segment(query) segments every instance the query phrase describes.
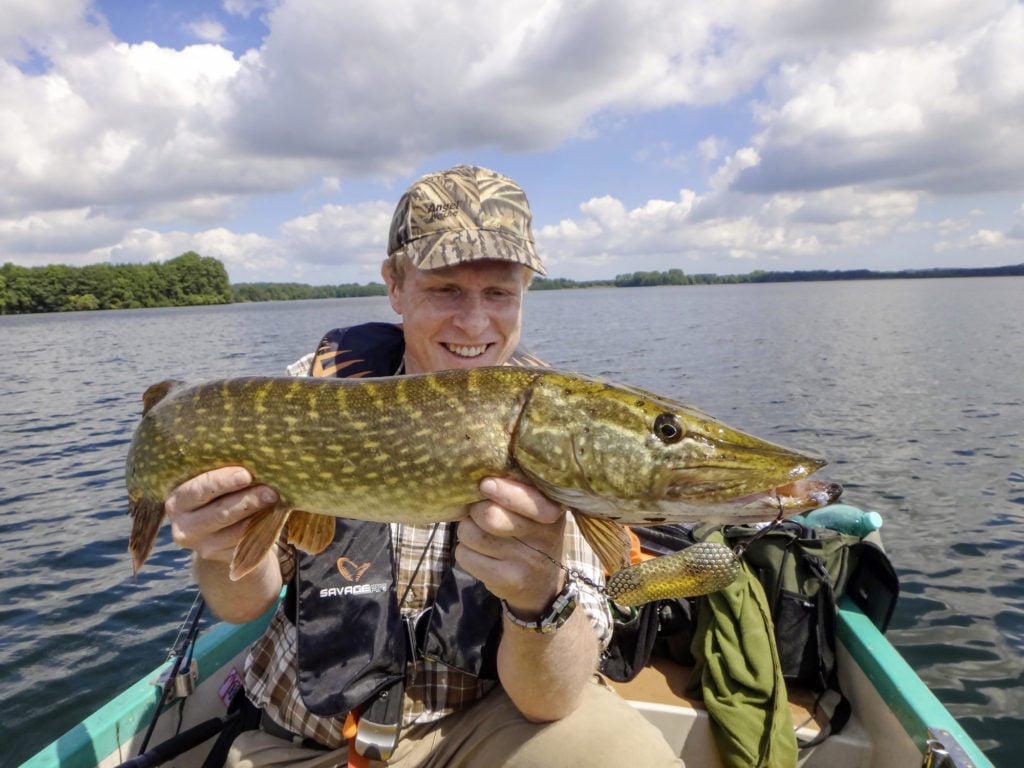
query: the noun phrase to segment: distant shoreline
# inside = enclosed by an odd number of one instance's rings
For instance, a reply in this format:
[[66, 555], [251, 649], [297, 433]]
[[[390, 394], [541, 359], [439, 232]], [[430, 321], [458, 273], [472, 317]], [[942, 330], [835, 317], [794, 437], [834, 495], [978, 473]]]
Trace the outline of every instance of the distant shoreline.
[[531, 290], [553, 290], [567, 288], [606, 287], [643, 287], [661, 285], [706, 285], [725, 284], [834, 281], [897, 279], [1024, 276], [1024, 263], [1008, 266], [972, 268], [938, 268], [914, 270], [878, 271], [864, 269], [850, 270], [757, 271], [742, 275], [688, 274], [675, 268], [664, 272], [646, 271], [620, 275], [612, 280], [577, 281], [558, 278], [536, 278], [531, 286]]
[[[249, 283], [229, 284], [226, 270], [219, 260], [189, 252], [167, 262], [143, 265], [129, 264], [118, 265], [104, 264], [81, 267], [55, 266], [25, 268], [6, 263], [0, 270], [0, 315], [96, 310], [164, 307], [376, 296], [386, 296], [386, 287], [380, 283], [313, 286], [300, 283]], [[866, 269], [848, 270], [758, 271], [742, 275], [688, 274], [677, 268], [664, 271], [640, 271], [606, 280], [577, 281], [568, 279], [536, 277], [530, 290], [550, 290], [603, 288], [871, 280], [1024, 276], [1024, 263], [1009, 266], [970, 268], [939, 268], [880, 272]]]

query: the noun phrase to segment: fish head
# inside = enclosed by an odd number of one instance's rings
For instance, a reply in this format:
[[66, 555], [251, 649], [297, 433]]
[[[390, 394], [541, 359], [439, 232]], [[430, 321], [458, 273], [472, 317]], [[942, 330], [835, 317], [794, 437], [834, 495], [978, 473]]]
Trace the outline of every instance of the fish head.
[[[629, 387], [554, 372], [536, 381], [513, 438], [513, 457], [524, 474], [550, 498], [592, 516], [607, 517], [628, 524], [721, 520], [731, 522], [771, 519], [781, 510], [790, 513], [822, 505], [838, 496], [830, 484], [803, 481], [827, 463], [821, 457], [783, 447], [725, 425], [697, 408]], [[773, 492], [776, 487], [786, 487], [788, 496]]]

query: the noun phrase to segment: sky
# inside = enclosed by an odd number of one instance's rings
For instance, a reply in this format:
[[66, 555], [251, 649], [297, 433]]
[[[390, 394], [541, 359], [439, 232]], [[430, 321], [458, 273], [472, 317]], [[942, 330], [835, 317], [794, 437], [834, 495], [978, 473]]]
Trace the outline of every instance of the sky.
[[517, 179], [531, 200], [537, 246], [551, 277], [594, 281], [643, 270], [744, 275], [755, 270], [918, 269], [1024, 263], [1024, 4], [1010, 0], [713, 0], [519, 0], [507, 4], [461, 0], [0, 0], [0, 263], [23, 265], [161, 262], [190, 250], [223, 261], [232, 282], [293, 281], [316, 285], [378, 281], [392, 211], [403, 190], [420, 175], [461, 163], [486, 166]]

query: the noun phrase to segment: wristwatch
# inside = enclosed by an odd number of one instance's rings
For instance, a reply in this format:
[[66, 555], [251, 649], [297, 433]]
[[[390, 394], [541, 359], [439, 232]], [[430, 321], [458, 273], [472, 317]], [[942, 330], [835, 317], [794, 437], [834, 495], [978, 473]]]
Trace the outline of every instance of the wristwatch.
[[506, 601], [501, 600], [505, 616], [515, 625], [525, 629], [544, 634], [551, 634], [557, 631], [566, 623], [578, 604], [578, 589], [575, 581], [570, 579], [562, 590], [554, 599], [547, 612], [535, 621], [525, 621], [517, 617], [510, 609]]

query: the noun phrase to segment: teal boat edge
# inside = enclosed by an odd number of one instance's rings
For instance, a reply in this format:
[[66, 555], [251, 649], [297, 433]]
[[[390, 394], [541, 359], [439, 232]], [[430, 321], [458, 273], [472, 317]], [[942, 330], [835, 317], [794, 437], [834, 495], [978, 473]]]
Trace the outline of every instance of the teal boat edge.
[[839, 613], [837, 635], [863, 672], [899, 720], [908, 734], [923, 752], [927, 749], [929, 738], [936, 738], [950, 752], [960, 752], [969, 762], [958, 762], [978, 768], [995, 768], [991, 762], [953, 716], [867, 616], [848, 597], [843, 599]]
[[[62, 768], [94, 768], [102, 759], [115, 752], [126, 739], [147, 728], [159, 703], [162, 689], [154, 683], [170, 666], [166, 662], [123, 692], [22, 764], [21, 768], [52, 768], [58, 764]], [[217, 623], [205, 630], [198, 639], [194, 656], [198, 661], [199, 673], [197, 684], [201, 683], [263, 634], [277, 606], [258, 619], [239, 625]], [[176, 706], [177, 702], [173, 701], [167, 707]]]

